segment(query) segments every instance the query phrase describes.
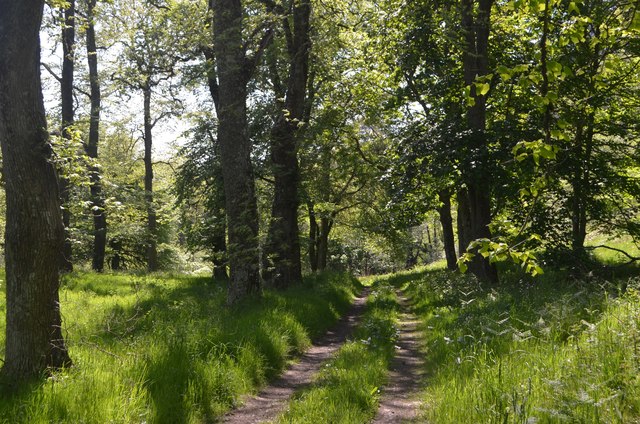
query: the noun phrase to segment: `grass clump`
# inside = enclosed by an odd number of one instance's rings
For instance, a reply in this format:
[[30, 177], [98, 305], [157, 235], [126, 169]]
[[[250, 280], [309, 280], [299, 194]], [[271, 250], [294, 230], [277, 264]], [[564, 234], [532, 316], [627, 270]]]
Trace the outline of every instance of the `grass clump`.
[[196, 423], [213, 421], [236, 404], [242, 394], [254, 392], [269, 379], [281, 371], [290, 357], [305, 350], [312, 339], [327, 330], [348, 308], [359, 283], [347, 274], [326, 274], [305, 280], [304, 284], [283, 292], [265, 291], [263, 298], [250, 299], [232, 308], [224, 307], [226, 285], [204, 277], [103, 275], [85, 273], [66, 276], [61, 293], [61, 305], [67, 341], [75, 367], [55, 373], [44, 381], [21, 388], [20, 392], [3, 394], [0, 398], [0, 423], [125, 423], [138, 422], [161, 423]]
[[378, 406], [379, 388], [385, 383], [388, 367], [393, 356], [397, 337], [397, 299], [394, 289], [386, 283], [376, 282], [372, 291], [367, 300], [367, 309], [351, 340], [344, 344], [333, 359], [323, 367], [315, 384], [298, 394], [289, 404], [287, 411], [278, 418], [277, 423], [364, 423], [373, 418]]
[[640, 302], [637, 289], [640, 284], [638, 277], [612, 284], [598, 279], [571, 281], [563, 274], [550, 271], [535, 282], [506, 277], [498, 287], [488, 288], [480, 286], [472, 277], [451, 274], [443, 270], [430, 269], [415, 273], [406, 287], [423, 321], [428, 370], [431, 374], [425, 394], [425, 421], [436, 423], [492, 423], [585, 422], [594, 423], [635, 422], [640, 420]]

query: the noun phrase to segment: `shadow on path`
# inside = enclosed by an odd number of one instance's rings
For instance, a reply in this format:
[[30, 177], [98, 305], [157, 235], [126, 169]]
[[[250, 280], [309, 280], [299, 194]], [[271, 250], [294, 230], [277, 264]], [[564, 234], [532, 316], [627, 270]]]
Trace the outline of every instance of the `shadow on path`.
[[378, 412], [373, 423], [397, 423], [410, 422], [417, 419], [420, 402], [419, 395], [422, 385], [424, 365], [423, 356], [420, 350], [421, 336], [418, 327], [420, 322], [414, 314], [407, 312], [409, 308], [408, 302], [402, 293], [398, 292], [399, 303], [403, 312], [400, 316], [399, 323], [400, 327], [396, 355], [391, 365], [388, 383], [383, 389]]
[[257, 395], [246, 399], [243, 406], [231, 412], [222, 418], [222, 423], [234, 423], [238, 424], [257, 423], [273, 420], [283, 410], [291, 396], [297, 391], [310, 384], [324, 362], [328, 361], [353, 331], [364, 311], [366, 300], [369, 290], [365, 289], [354, 302], [351, 308], [332, 330], [320, 339], [313, 343], [312, 347], [299, 358], [297, 362], [284, 372], [282, 376], [265, 388]]

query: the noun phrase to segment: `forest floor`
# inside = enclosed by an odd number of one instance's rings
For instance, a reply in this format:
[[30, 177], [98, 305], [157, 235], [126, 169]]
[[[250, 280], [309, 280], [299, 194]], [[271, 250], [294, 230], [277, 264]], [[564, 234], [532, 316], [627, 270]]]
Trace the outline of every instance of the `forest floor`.
[[[254, 396], [248, 396], [241, 407], [230, 412], [222, 419], [223, 423], [254, 423], [273, 422], [279, 418], [293, 397], [317, 381], [323, 367], [330, 366], [329, 361], [347, 341], [348, 338], [352, 338], [365, 313], [367, 296], [375, 287], [375, 282], [373, 287], [365, 289], [355, 300], [352, 308], [333, 329], [314, 343], [312, 347], [284, 372], [282, 376]], [[394, 348], [395, 354], [391, 362], [386, 383], [380, 391], [381, 395], [378, 409], [373, 423], [395, 423], [410, 422], [418, 417], [420, 402], [419, 396], [423, 381], [424, 360], [420, 348], [421, 333], [418, 328], [420, 320], [410, 311], [411, 307], [409, 300], [397, 289], [398, 310], [397, 337]]]
[[422, 337], [419, 327], [420, 322], [414, 313], [410, 312], [411, 306], [403, 293], [398, 290], [398, 298], [401, 311], [398, 324], [399, 332], [396, 344], [396, 354], [392, 362], [388, 381], [383, 391], [377, 415], [373, 422], [377, 424], [388, 423], [404, 423], [417, 419], [421, 401], [419, 397], [423, 382], [424, 356], [420, 349]]
[[366, 300], [369, 290], [365, 288], [355, 300], [351, 308], [334, 327], [318, 340], [293, 364], [278, 379], [254, 396], [247, 397], [240, 408], [233, 410], [223, 418], [222, 423], [254, 423], [267, 422], [276, 418], [286, 406], [289, 399], [293, 394], [311, 383], [323, 364], [330, 359], [352, 333], [364, 311]]

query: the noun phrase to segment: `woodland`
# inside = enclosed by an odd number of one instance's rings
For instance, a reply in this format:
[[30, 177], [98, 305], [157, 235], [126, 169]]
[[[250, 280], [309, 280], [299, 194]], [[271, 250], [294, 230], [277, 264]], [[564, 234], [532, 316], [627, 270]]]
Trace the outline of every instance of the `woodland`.
[[[383, 417], [391, 387], [403, 387], [413, 403], [396, 402], [418, 422], [634, 422], [640, 419], [640, 87], [640, 4], [627, 0], [0, 0], [0, 107], [2, 255], [0, 321], [0, 423], [77, 422], [262, 422], [262, 418], [240, 419], [242, 407], [315, 346], [323, 346], [326, 330], [354, 321], [311, 379], [278, 402], [269, 422], [398, 422]], [[415, 368], [402, 367], [404, 354], [417, 360]], [[410, 388], [402, 373], [416, 374]]]

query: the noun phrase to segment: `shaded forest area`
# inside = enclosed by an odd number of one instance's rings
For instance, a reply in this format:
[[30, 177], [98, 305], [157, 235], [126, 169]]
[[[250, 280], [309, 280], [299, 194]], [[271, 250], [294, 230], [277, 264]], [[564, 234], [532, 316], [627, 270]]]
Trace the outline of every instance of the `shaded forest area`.
[[[183, 0], [0, 0], [0, 142], [2, 146], [2, 212], [6, 274], [6, 333], [1, 376], [13, 392], [43, 373], [55, 379], [57, 368], [85, 369], [93, 345], [117, 359], [127, 354], [121, 342], [141, 343], [150, 352], [144, 375], [131, 371], [132, 387], [148, 389], [155, 405], [155, 421], [166, 419], [162, 396], [149, 381], [168, 379], [157, 359], [173, 364], [188, 355], [212, 379], [192, 388], [188, 368], [180, 378], [193, 403], [175, 411], [193, 411], [192, 421], [213, 419], [233, 405], [237, 394], [251, 391], [282, 370], [289, 354], [303, 352], [311, 334], [321, 334], [343, 311], [358, 285], [346, 275], [384, 274], [444, 260], [452, 286], [466, 292], [477, 280], [483, 296], [552, 274], [560, 285], [598, 278], [615, 281], [622, 295], [640, 257], [640, 13], [637, 2], [622, 0], [475, 0], [441, 1]], [[60, 293], [105, 315], [99, 326], [62, 317]], [[156, 345], [155, 320], [182, 326], [191, 336], [172, 358], [172, 337]], [[452, 295], [438, 282], [423, 282], [404, 288], [427, 308], [436, 292]], [[282, 323], [265, 323], [255, 335], [241, 316], [244, 310], [258, 323], [281, 306], [291, 313]], [[213, 384], [225, 375], [237, 386], [205, 408], [198, 400], [225, 386]], [[227, 329], [206, 321], [206, 308], [238, 318]], [[276, 347], [270, 337], [285, 328], [290, 339]], [[216, 372], [206, 367], [208, 354], [225, 363]], [[247, 331], [247, 340], [224, 339], [227, 332]], [[206, 274], [210, 277], [162, 277], [162, 273]], [[68, 337], [65, 330], [78, 325], [80, 332]], [[119, 331], [114, 343], [110, 318]]]

